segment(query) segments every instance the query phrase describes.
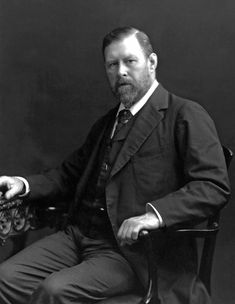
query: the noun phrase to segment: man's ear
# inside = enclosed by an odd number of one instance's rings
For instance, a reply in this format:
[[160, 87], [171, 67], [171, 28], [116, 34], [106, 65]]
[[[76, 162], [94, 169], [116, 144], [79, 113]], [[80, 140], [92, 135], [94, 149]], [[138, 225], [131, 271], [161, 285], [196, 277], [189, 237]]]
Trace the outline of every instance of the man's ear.
[[156, 54], [155, 53], [151, 53], [149, 56], [149, 60], [150, 68], [151, 71], [155, 71], [157, 67], [158, 63], [158, 58]]

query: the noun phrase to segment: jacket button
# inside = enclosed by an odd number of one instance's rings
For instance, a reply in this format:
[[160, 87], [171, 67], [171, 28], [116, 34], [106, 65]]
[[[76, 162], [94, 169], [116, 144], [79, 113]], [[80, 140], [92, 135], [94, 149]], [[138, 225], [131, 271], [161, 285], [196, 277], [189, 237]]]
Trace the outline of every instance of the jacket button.
[[107, 171], [109, 167], [107, 163], [105, 163], [103, 164], [103, 168], [106, 172]]

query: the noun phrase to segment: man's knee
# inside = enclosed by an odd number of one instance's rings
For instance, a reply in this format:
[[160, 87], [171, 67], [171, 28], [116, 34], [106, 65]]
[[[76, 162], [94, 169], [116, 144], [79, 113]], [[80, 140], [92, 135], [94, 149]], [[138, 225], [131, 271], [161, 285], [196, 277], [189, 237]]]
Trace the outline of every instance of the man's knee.
[[63, 282], [60, 277], [57, 273], [54, 273], [48, 276], [45, 280], [41, 282], [35, 293], [38, 294], [43, 295], [49, 298], [57, 299], [58, 298], [59, 299], [64, 296], [66, 286]]
[[73, 301], [78, 303], [83, 302], [88, 303], [86, 302], [92, 303], [101, 299], [105, 299], [103, 295], [99, 294], [96, 289], [92, 288], [81, 281], [79, 285], [79, 279], [77, 280], [75, 285], [73, 279], [72, 282], [68, 279], [68, 277], [64, 277], [60, 272], [57, 272], [52, 274], [48, 277], [42, 282], [34, 293], [31, 300], [30, 304], [37, 303], [67, 303], [69, 298], [69, 301]]

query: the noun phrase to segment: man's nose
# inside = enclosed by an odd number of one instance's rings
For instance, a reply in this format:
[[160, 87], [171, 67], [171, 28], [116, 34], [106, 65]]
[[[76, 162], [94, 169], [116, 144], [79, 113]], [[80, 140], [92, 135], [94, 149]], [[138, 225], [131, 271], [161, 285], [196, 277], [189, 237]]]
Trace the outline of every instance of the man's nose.
[[127, 68], [125, 64], [123, 63], [119, 63], [118, 68], [118, 75], [121, 76], [127, 76]]

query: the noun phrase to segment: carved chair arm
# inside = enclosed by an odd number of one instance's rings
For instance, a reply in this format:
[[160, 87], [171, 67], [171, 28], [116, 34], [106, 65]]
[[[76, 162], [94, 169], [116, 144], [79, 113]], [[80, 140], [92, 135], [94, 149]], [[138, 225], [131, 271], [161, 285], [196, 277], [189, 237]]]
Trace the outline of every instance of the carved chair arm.
[[24, 203], [22, 199], [17, 199], [12, 201], [6, 202], [8, 201], [1, 201], [0, 204], [0, 245], [4, 245], [6, 241], [9, 237], [19, 235], [31, 229], [35, 228], [34, 216], [34, 212], [32, 208]]
[[55, 206], [55, 204], [41, 204], [36, 202], [30, 203], [21, 199], [17, 199], [10, 201], [0, 201], [0, 245], [4, 245], [8, 238], [21, 235], [29, 230], [33, 230], [42, 228], [47, 227], [54, 228], [58, 230], [62, 227], [64, 222], [67, 215], [67, 209], [65, 204], [59, 204]]

